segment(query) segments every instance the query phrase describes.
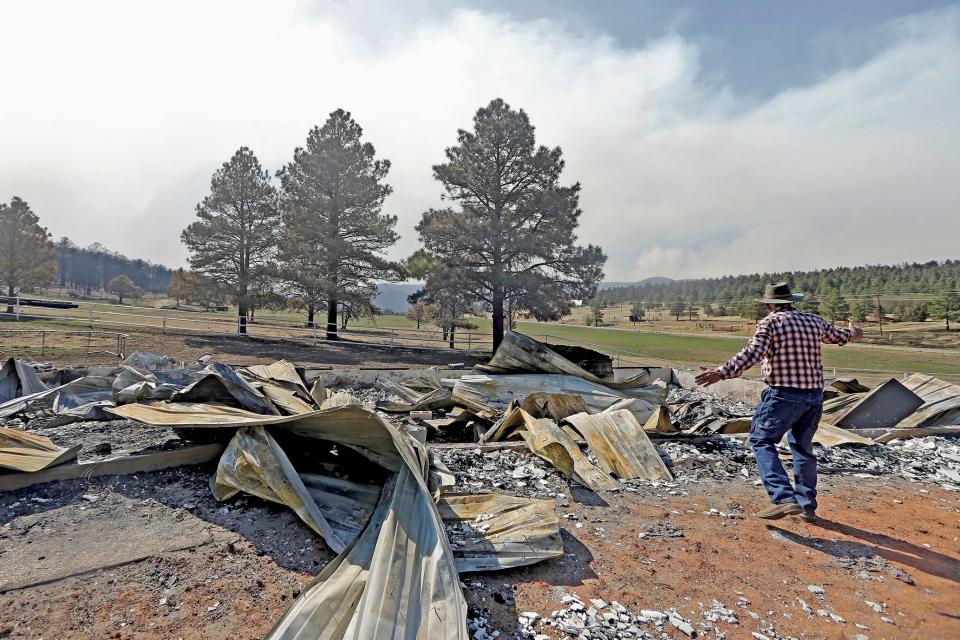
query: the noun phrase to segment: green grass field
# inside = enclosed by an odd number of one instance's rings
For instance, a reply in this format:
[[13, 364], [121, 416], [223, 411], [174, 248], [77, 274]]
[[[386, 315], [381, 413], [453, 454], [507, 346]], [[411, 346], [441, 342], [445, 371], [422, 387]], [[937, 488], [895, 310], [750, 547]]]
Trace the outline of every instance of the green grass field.
[[[520, 322], [517, 330], [539, 339], [545, 334], [572, 342], [587, 342], [603, 347], [609, 354], [619, 350], [633, 352], [672, 364], [715, 365], [724, 362], [746, 343], [746, 339], [718, 338], [694, 335], [688, 336], [634, 332], [540, 323]], [[902, 351], [854, 345], [843, 347], [824, 345], [824, 366], [854, 369], [879, 369], [901, 371], [920, 371], [938, 374], [960, 374], [960, 357], [953, 353], [921, 352]]]
[[[665, 365], [716, 365], [728, 359], [746, 342], [746, 338], [697, 334], [684, 335], [560, 324], [518, 322], [517, 329], [540, 340], [549, 335], [548, 341], [590, 345], [614, 356], [618, 352], [630, 352], [639, 356], [624, 356], [633, 360]], [[824, 346], [824, 363], [827, 368], [891, 370], [895, 371], [920, 371], [935, 374], [960, 376], [960, 356], [950, 351], [915, 351], [853, 345], [844, 347]], [[159, 318], [165, 313], [160, 309], [134, 309], [130, 306], [149, 306], [150, 301], [131, 305], [96, 305], [97, 321], [113, 319], [144, 324], [159, 324]], [[305, 321], [304, 313], [265, 311], [256, 314], [257, 324], [265, 331], [281, 335], [291, 327], [302, 327]], [[175, 313], [181, 317], [193, 318], [196, 322], [180, 325], [185, 329], [228, 331], [236, 311], [224, 312]], [[86, 325], [84, 321], [62, 322], [62, 316], [87, 317], [83, 302], [80, 309], [66, 311], [44, 309], [24, 312], [39, 314], [50, 318], [24, 323], [21, 328], [38, 328], [43, 325]], [[401, 315], [384, 315], [351, 320], [350, 328], [414, 328], [416, 323]], [[477, 332], [489, 337], [491, 329], [490, 318], [471, 318]], [[142, 318], [114, 317], [112, 313], [138, 315]], [[97, 328], [124, 330], [123, 326], [101, 325]], [[424, 330], [439, 332], [435, 327], [425, 325]], [[9, 324], [4, 322], [4, 328], [14, 328]], [[205, 327], [206, 322], [216, 323]]]

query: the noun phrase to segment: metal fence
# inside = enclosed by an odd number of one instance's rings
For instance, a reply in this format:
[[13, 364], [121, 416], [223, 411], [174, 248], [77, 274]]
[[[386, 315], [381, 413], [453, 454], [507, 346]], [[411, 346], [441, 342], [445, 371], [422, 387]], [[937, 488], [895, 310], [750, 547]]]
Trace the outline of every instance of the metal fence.
[[[169, 309], [88, 301], [72, 303], [68, 301], [44, 301], [59, 304], [75, 304], [75, 308], [49, 308], [35, 305], [23, 306], [18, 298], [12, 300], [11, 310], [0, 312], [0, 317], [20, 321], [46, 321], [86, 327], [92, 330], [98, 327], [117, 327], [173, 333], [224, 335], [241, 335], [238, 319], [222, 313]], [[420, 329], [397, 327], [355, 327], [342, 328], [338, 326], [334, 331], [337, 337], [350, 342], [380, 347], [431, 350], [451, 350], [451, 341], [444, 337], [441, 329]], [[291, 319], [269, 314], [259, 314], [254, 322], [246, 322], [246, 336], [291, 340], [312, 345], [322, 342], [326, 338], [327, 330], [321, 326], [297, 326]], [[469, 331], [456, 331], [452, 349], [466, 353], [489, 353], [493, 347], [491, 335]]]

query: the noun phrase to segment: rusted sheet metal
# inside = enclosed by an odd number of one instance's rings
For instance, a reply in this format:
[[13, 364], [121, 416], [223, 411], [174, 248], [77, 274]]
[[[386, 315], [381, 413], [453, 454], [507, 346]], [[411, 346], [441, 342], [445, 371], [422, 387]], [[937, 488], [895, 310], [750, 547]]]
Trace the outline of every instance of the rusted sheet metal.
[[540, 393], [580, 396], [590, 413], [597, 413], [617, 404], [617, 408], [627, 408], [640, 420], [646, 420], [655, 409], [666, 402], [666, 387], [654, 385], [617, 390], [588, 380], [570, 375], [538, 374], [518, 374], [514, 375], [474, 375], [464, 376], [457, 380], [453, 389], [453, 401], [474, 411], [484, 417], [491, 417], [514, 401], [521, 402], [530, 395]]
[[532, 499], [492, 493], [475, 495], [471, 494], [445, 493], [438, 502], [438, 509], [446, 525], [459, 572], [491, 571], [527, 565], [563, 555], [563, 546], [553, 500]]
[[58, 447], [48, 438], [27, 433], [16, 429], [5, 427], [0, 427], [0, 467], [25, 472], [35, 472], [55, 466], [76, 458], [80, 445], [69, 448]]
[[526, 411], [537, 418], [548, 417], [559, 423], [565, 418], [574, 414], [588, 412], [587, 407], [582, 397], [574, 395], [543, 393], [533, 393], [525, 398], [520, 406]]
[[[128, 405], [117, 408], [118, 414], [152, 424], [179, 426], [262, 427], [265, 435], [283, 431], [350, 447], [391, 472], [381, 491], [376, 508], [362, 534], [329, 564], [314, 583], [292, 605], [268, 636], [271, 640], [301, 640], [355, 638], [387, 639], [418, 638], [433, 640], [467, 640], [466, 605], [460, 590], [456, 564], [433, 496], [428, 486], [428, 455], [425, 447], [396, 429], [373, 412], [354, 405], [291, 416], [264, 416], [235, 408], [189, 405]], [[260, 461], [270, 466], [280, 459], [270, 447], [275, 459]], [[280, 469], [284, 478], [293, 484], [291, 473]], [[247, 454], [247, 448], [238, 447], [238, 453]]]
[[[594, 374], [573, 362], [550, 347], [528, 336], [514, 332], [508, 332], [495, 353], [487, 364], [475, 366], [475, 370], [491, 375], [530, 373], [563, 374], [577, 377], [615, 389], [629, 389], [648, 385], [655, 378], [648, 372], [640, 371], [635, 375], [620, 381], [614, 381]], [[596, 352], [598, 356], [608, 357]]]
[[892, 428], [925, 403], [922, 398], [895, 379], [890, 379], [863, 396], [854, 404], [833, 419], [831, 423], [844, 428]]
[[670, 412], [668, 406], [659, 406], [643, 425], [644, 431], [648, 433], [659, 433], [664, 434], [675, 433], [679, 433], [679, 429], [675, 427], [670, 417]]
[[573, 427], [584, 438], [603, 470], [622, 479], [672, 480], [672, 475], [637, 420], [629, 411], [622, 410], [609, 413], [592, 414], [581, 413], [566, 417], [565, 422]]
[[824, 419], [832, 423], [850, 408], [855, 405], [864, 397], [865, 393], [852, 393], [839, 396], [834, 398], [826, 399], [823, 404], [823, 415]]
[[486, 437], [488, 441], [506, 440], [512, 438], [520, 438], [524, 440], [531, 452], [551, 463], [566, 476], [594, 490], [609, 490], [619, 488], [620, 484], [589, 461], [572, 438], [552, 420], [535, 418], [521, 408], [517, 407], [511, 411], [497, 427], [495, 432]]
[[217, 500], [223, 501], [231, 498], [241, 491], [274, 502], [287, 505], [337, 553], [342, 552], [347, 546], [346, 542], [336, 535], [284, 452], [273, 437], [261, 426], [240, 428], [235, 434], [220, 459], [212, 486], [214, 495]]
[[[863, 446], [877, 445], [877, 442], [869, 438], [864, 437], [849, 430], [838, 427], [825, 422], [821, 422], [814, 436], [813, 441], [825, 447], [830, 447], [846, 445]], [[786, 434], [781, 444], [787, 445]]]
[[937, 378], [920, 374], [914, 374], [904, 381], [904, 386], [916, 394], [923, 400], [923, 404], [912, 414], [897, 424], [897, 428], [926, 428], [956, 426], [960, 426], [960, 385], [953, 384]]
[[852, 393], [865, 393], [870, 391], [869, 387], [862, 384], [855, 378], [837, 378], [830, 383], [831, 387], [843, 393], [849, 394]]
[[422, 378], [400, 384], [385, 378], [376, 381], [380, 387], [403, 398], [402, 402], [388, 402], [378, 403], [378, 408], [384, 411], [400, 413], [422, 410], [431, 410], [450, 408], [453, 404], [450, 390], [439, 386], [422, 390], [432, 378]]

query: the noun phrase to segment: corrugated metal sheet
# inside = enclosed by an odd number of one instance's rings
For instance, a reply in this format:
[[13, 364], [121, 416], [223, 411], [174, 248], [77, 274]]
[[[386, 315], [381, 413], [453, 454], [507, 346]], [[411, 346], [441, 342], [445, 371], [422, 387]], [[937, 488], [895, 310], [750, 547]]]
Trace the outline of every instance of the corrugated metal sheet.
[[56, 445], [48, 438], [27, 433], [19, 430], [6, 427], [0, 427], [0, 467], [25, 472], [34, 472], [49, 468], [76, 458], [81, 446], [77, 445], [70, 448], [64, 448]]
[[485, 417], [491, 417], [514, 401], [520, 403], [530, 395], [539, 393], [580, 396], [590, 413], [597, 413], [613, 406], [630, 409], [639, 420], [645, 421], [657, 407], [666, 402], [666, 388], [654, 385], [618, 390], [571, 375], [539, 374], [518, 374], [514, 375], [466, 375], [457, 380], [453, 389], [453, 401], [472, 410]]
[[493, 493], [477, 494], [445, 493], [438, 502], [438, 509], [447, 526], [451, 544], [459, 571], [466, 572], [498, 570], [527, 565], [563, 555], [563, 548], [555, 506], [552, 500], [532, 499]]
[[567, 417], [564, 422], [569, 424], [584, 438], [603, 470], [622, 479], [672, 480], [672, 475], [662, 460], [640, 424], [629, 411], [622, 410], [614, 412], [595, 414], [581, 413]]
[[[456, 564], [436, 505], [428, 486], [428, 457], [426, 448], [370, 411], [354, 405], [293, 416], [264, 416], [237, 409], [190, 404], [153, 406], [128, 405], [114, 409], [116, 414], [153, 424], [180, 426], [263, 427], [243, 430], [249, 438], [281, 430], [350, 447], [392, 472], [380, 494], [378, 504], [362, 534], [329, 564], [314, 583], [292, 605], [268, 637], [272, 640], [301, 640], [354, 638], [391, 639], [467, 640], [466, 605], [460, 590]], [[285, 496], [295, 495], [306, 503], [293, 478], [298, 475], [292, 469], [283, 469], [283, 459], [265, 437], [252, 447], [264, 455], [245, 457], [250, 448], [238, 442], [235, 451], [246, 464], [260, 465], [254, 472], [248, 466], [223, 484], [227, 489], [249, 482], [278, 496], [277, 485]], [[268, 476], [273, 480], [282, 477], [290, 486], [266, 483], [263, 470], [278, 464]], [[321, 513], [308, 514], [316, 523], [327, 520]], [[226, 464], [226, 471], [237, 470], [237, 465]]]
[[566, 476], [594, 490], [609, 490], [619, 488], [619, 484], [591, 462], [583, 453], [573, 438], [550, 419], [536, 419], [521, 408], [517, 407], [501, 422], [494, 432], [487, 437], [490, 442], [515, 438], [520, 438], [524, 440], [531, 452], [551, 463]]

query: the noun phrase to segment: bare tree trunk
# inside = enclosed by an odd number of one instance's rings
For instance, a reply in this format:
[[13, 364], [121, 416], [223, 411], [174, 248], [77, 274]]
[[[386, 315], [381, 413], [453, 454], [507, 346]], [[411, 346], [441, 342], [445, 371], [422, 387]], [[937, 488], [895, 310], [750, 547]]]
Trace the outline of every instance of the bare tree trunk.
[[[12, 284], [8, 286], [8, 304], [7, 308], [6, 313], [10, 314], [14, 314], [13, 302], [14, 292], [14, 288]], [[949, 325], [948, 328], [949, 331]]]
[[503, 340], [504, 332], [504, 299], [502, 289], [497, 287], [494, 292], [492, 303], [492, 329], [493, 349], [495, 352]]
[[449, 334], [449, 348], [451, 349], [455, 349], [455, 328], [451, 327]]
[[315, 328], [315, 305], [311, 303], [307, 307], [307, 327], [311, 328]]
[[331, 296], [328, 301], [327, 316], [326, 339], [332, 341], [340, 340], [339, 339], [337, 324], [337, 309], [338, 305], [335, 297]]

